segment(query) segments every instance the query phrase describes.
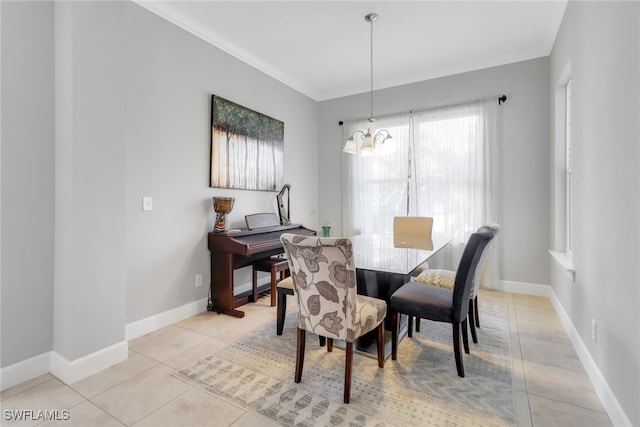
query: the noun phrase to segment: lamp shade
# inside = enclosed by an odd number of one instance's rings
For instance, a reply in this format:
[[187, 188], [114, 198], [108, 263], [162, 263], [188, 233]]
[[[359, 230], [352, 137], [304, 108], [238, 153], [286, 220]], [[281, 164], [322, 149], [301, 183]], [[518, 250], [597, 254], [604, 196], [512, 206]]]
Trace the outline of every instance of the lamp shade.
[[369, 128], [363, 139], [361, 147], [361, 150], [366, 152], [367, 151], [372, 151], [375, 149], [374, 140], [371, 134], [371, 130]]
[[393, 152], [397, 149], [397, 145], [395, 140], [390, 134], [385, 137], [382, 145], [385, 149], [385, 151], [389, 152]]
[[355, 142], [353, 136], [352, 136], [347, 139], [347, 140], [344, 146], [343, 151], [343, 152], [347, 153], [354, 154], [356, 150], [356, 147]]

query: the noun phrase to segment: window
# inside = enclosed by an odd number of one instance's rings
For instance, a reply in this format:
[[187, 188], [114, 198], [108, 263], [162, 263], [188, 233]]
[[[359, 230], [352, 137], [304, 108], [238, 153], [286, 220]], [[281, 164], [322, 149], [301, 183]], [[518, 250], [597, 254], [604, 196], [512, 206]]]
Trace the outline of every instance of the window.
[[[433, 236], [440, 235], [450, 237], [454, 248], [451, 257], [453, 269], [469, 235], [485, 222], [496, 222], [496, 203], [495, 180], [497, 163], [495, 157], [497, 138], [497, 100], [489, 100], [379, 119], [376, 123], [378, 129], [386, 129], [394, 136], [396, 151], [376, 149], [373, 156], [363, 157], [358, 153], [348, 156], [345, 176], [350, 178], [342, 192], [345, 196], [344, 215], [345, 234], [376, 233], [392, 230], [393, 216], [430, 216], [434, 218]], [[344, 133], [350, 134], [356, 129], [366, 128], [367, 122], [349, 123]]]
[[575, 207], [572, 203], [575, 181], [573, 171], [573, 150], [575, 142], [572, 133], [572, 106], [573, 86], [571, 76], [571, 64], [569, 63], [562, 72], [555, 89], [555, 110], [553, 172], [554, 170], [553, 239], [553, 247], [549, 252], [557, 264], [561, 267], [571, 280], [575, 281], [575, 269], [573, 264], [574, 230]]
[[565, 88], [565, 251], [571, 256], [573, 245], [572, 202], [572, 151], [571, 100], [572, 84], [570, 79]]

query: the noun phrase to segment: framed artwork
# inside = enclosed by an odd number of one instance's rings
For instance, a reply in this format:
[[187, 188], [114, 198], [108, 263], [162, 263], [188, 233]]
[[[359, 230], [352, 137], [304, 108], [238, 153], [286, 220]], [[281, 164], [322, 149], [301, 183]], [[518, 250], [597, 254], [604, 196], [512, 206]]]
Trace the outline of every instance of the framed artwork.
[[283, 184], [284, 123], [215, 95], [212, 94], [211, 126], [210, 187], [268, 191], [277, 191]]

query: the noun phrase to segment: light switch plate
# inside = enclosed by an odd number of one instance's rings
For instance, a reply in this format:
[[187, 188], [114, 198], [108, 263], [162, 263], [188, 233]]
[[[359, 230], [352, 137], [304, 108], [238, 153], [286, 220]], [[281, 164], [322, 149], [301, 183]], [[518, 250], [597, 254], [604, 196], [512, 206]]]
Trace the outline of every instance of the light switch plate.
[[145, 211], [152, 211], [152, 197], [143, 197], [142, 200], [142, 210]]

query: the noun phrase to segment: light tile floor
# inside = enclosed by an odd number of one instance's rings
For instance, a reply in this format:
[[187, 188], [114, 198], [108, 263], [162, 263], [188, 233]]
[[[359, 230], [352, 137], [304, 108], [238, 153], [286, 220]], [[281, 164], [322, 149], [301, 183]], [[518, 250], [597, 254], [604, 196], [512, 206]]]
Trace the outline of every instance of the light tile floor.
[[[84, 427], [105, 426], [269, 426], [270, 422], [216, 397], [187, 385], [171, 376], [175, 372], [206, 356], [211, 348], [226, 342], [231, 342], [251, 330], [275, 319], [276, 308], [270, 307], [268, 297], [242, 307], [247, 315], [242, 319], [206, 312], [129, 341], [129, 359], [69, 386], [48, 374], [3, 391], [0, 396], [2, 411], [2, 425], [80, 426]], [[480, 291], [480, 321], [482, 321], [482, 304], [488, 302], [502, 303], [508, 305], [511, 333], [514, 387], [518, 426], [611, 426], [611, 422], [593, 388], [548, 298], [489, 291]], [[30, 422], [7, 421], [5, 411], [14, 409], [49, 410], [68, 410], [69, 419], [64, 421]], [[295, 309], [294, 298], [289, 296], [289, 309]], [[480, 328], [479, 339], [483, 336]]]

